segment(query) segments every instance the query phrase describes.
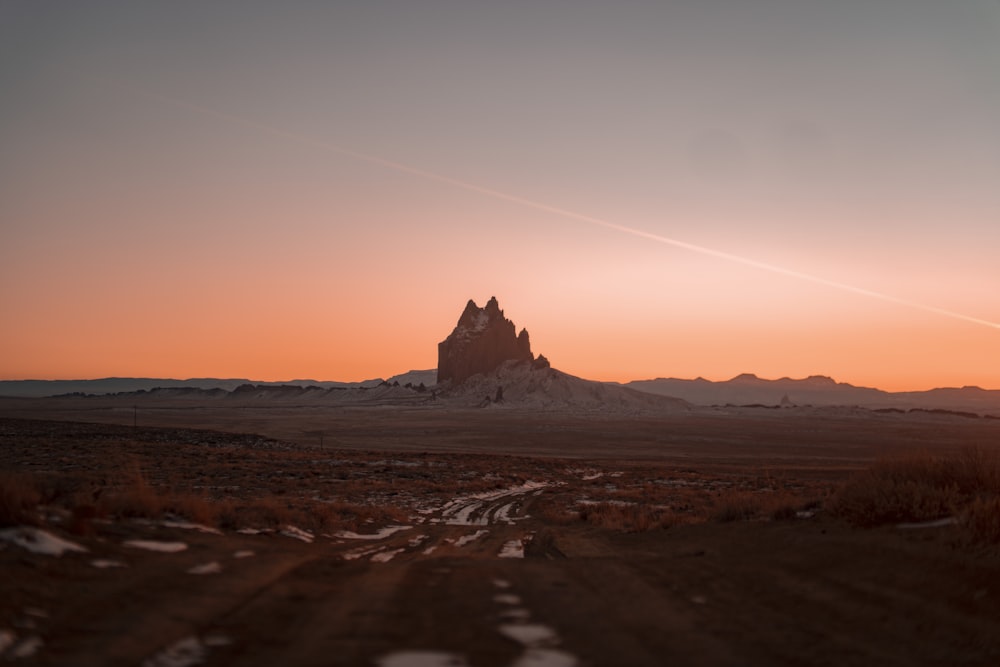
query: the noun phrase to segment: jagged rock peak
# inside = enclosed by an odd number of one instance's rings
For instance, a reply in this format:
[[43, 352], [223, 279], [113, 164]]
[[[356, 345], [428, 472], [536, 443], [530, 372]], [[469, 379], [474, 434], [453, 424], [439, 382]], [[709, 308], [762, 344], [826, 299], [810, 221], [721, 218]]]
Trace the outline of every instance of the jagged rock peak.
[[518, 335], [512, 321], [506, 319], [496, 297], [492, 297], [482, 309], [471, 298], [462, 313], [455, 328], [449, 336], [439, 344], [438, 383], [449, 381], [457, 384], [474, 375], [492, 371], [506, 361], [534, 361], [528, 333], [524, 328]]

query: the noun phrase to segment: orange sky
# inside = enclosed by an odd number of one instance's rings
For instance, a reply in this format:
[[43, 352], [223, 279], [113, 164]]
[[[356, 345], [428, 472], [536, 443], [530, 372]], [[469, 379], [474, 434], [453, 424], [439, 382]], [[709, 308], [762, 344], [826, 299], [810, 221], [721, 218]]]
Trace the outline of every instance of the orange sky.
[[208, 7], [13, 9], [0, 27], [0, 79], [7, 110], [0, 112], [0, 351], [0, 379], [62, 379], [116, 376], [361, 380], [436, 366], [436, 344], [450, 332], [469, 297], [482, 304], [492, 295], [558, 369], [592, 379], [624, 381], [662, 376], [724, 380], [746, 371], [770, 378], [826, 374], [838, 380], [895, 391], [966, 385], [1000, 388], [999, 265], [1000, 89], [996, 84], [1000, 11], [986, 3], [877, 2], [864, 11], [841, 7], [803, 8], [771, 0], [668, 9], [628, 3], [612, 12], [454, 7], [433, 1], [418, 12], [399, 2], [276, 11], [222, 2]]

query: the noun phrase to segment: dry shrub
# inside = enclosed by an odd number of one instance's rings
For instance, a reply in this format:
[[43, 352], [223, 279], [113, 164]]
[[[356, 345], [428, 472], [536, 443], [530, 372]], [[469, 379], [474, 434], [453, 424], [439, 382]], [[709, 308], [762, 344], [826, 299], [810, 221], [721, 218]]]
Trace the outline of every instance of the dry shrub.
[[742, 521], [754, 519], [760, 511], [760, 505], [759, 494], [747, 491], [733, 491], [724, 494], [718, 501], [714, 517], [715, 521], [724, 522]]
[[547, 524], [558, 525], [567, 525], [579, 521], [581, 517], [579, 512], [571, 510], [564, 506], [557, 506], [551, 503], [547, 503], [543, 505], [536, 504], [532, 514], [537, 516]]
[[974, 541], [989, 543], [1000, 543], [1000, 496], [994, 496], [989, 498], [978, 498], [971, 503], [962, 514], [960, 520], [961, 525], [967, 530]]
[[287, 500], [272, 496], [266, 496], [231, 506], [221, 517], [222, 526], [228, 528], [250, 527], [259, 528], [274, 528], [294, 523], [299, 515], [292, 510]]
[[162, 500], [161, 505], [162, 511], [177, 515], [197, 523], [212, 526], [216, 525], [220, 516], [225, 510], [228, 502], [223, 500], [213, 500], [202, 494], [190, 493], [173, 493]]
[[219, 525], [224, 528], [279, 528], [289, 525], [315, 531], [330, 531], [343, 529], [361, 531], [366, 524], [405, 523], [409, 517], [409, 512], [395, 506], [366, 504], [341, 501], [329, 502], [314, 499], [269, 495], [248, 500], [223, 503], [218, 514]]
[[31, 524], [37, 522], [36, 510], [41, 498], [34, 479], [29, 474], [10, 471], [0, 471], [0, 526]]
[[380, 505], [358, 504], [344, 502], [320, 503], [321, 512], [314, 515], [316, 520], [321, 520], [326, 522], [316, 527], [325, 528], [334, 528], [352, 530], [358, 532], [363, 532], [365, 526], [371, 524], [380, 525], [388, 523], [403, 524], [409, 521], [409, 512], [393, 505]]
[[581, 520], [600, 527], [629, 532], [643, 532], [655, 529], [664, 528], [678, 524], [677, 518], [669, 508], [648, 505], [616, 502], [602, 502], [591, 504], [583, 505], [578, 512]]
[[751, 491], [747, 490], [731, 490], [723, 493], [715, 500], [716, 505], [713, 517], [716, 521], [723, 522], [759, 520], [783, 520], [795, 518], [797, 510], [797, 499], [788, 493], [768, 490]]
[[137, 462], [131, 462], [122, 472], [120, 478], [116, 480], [107, 494], [102, 498], [101, 505], [102, 509], [113, 516], [128, 517], [156, 518], [163, 512], [163, 500], [158, 492], [151, 486]]
[[977, 448], [968, 448], [946, 458], [923, 453], [902, 458], [881, 460], [849, 479], [834, 497], [831, 511], [858, 526], [873, 526], [890, 523], [927, 521], [957, 515], [980, 499], [995, 498], [1000, 492], [1000, 464], [995, 453]]

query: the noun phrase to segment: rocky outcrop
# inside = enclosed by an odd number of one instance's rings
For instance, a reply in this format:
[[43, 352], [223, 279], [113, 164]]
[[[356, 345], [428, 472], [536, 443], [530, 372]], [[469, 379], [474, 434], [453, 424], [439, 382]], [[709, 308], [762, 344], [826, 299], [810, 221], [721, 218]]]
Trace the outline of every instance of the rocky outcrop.
[[448, 381], [457, 384], [474, 375], [492, 371], [507, 361], [533, 361], [528, 332], [523, 329], [518, 335], [512, 321], [506, 319], [494, 296], [481, 309], [473, 300], [469, 301], [451, 334], [438, 345], [438, 384]]

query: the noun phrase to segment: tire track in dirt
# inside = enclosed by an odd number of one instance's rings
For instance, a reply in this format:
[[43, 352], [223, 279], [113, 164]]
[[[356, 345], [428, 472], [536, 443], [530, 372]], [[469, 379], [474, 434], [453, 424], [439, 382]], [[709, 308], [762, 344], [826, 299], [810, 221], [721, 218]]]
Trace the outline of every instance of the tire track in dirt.
[[[241, 560], [238, 567], [229, 568], [221, 574], [200, 578], [197, 586], [180, 584], [172, 586], [165, 582], [164, 566], [135, 566], [111, 585], [93, 586], [85, 598], [63, 609], [59, 616], [70, 620], [63, 626], [58, 644], [59, 653], [73, 656], [72, 663], [81, 667], [109, 665], [135, 665], [183, 637], [200, 634], [217, 619], [231, 613], [263, 594], [292, 570], [317, 556], [297, 550]], [[178, 566], [176, 577], [188, 577], [178, 562], [169, 555], [163, 559]]]

